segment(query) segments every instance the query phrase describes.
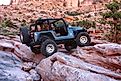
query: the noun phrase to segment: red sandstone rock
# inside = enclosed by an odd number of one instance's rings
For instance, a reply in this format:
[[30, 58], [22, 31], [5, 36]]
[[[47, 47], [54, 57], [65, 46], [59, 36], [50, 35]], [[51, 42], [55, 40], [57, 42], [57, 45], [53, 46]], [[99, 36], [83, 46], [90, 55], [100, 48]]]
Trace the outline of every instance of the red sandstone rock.
[[[120, 52], [121, 46], [118, 44], [110, 43], [104, 40], [92, 40], [93, 43], [95, 43], [94, 46], [88, 46], [80, 48], [81, 47], [79, 47], [72, 52], [68, 52], [63, 49], [64, 48], [59, 48], [62, 52], [69, 53], [69, 54], [57, 53], [50, 57], [45, 59], [45, 57], [41, 54], [33, 54], [30, 49], [30, 48], [24, 45], [22, 45], [18, 39], [18, 38], [12, 36], [8, 37], [4, 36], [0, 36], [0, 50], [3, 51], [7, 52], [11, 52], [16, 55], [21, 59], [24, 61], [32, 61], [30, 62], [25, 62], [22, 67], [23, 67], [23, 70], [27, 71], [33, 69], [31, 68], [35, 68], [38, 69], [36, 71], [40, 73], [45, 81], [54, 81], [61, 80], [59, 81], [68, 80], [74, 80], [85, 81], [87, 80], [96, 81], [94, 80], [98, 81], [102, 80], [103, 81], [109, 81], [107, 80], [116, 81], [121, 80], [121, 75], [120, 77], [121, 69], [121, 55], [120, 57], [121, 52], [121, 50]], [[37, 77], [35, 72], [35, 74], [31, 76], [34, 77], [36, 79], [38, 79], [38, 74]], [[39, 62], [39, 65], [37, 67], [36, 66]], [[97, 77], [97, 79], [94, 78]], [[87, 75], [89, 76], [84, 76]], [[4, 47], [4, 51], [3, 49]], [[14, 52], [13, 50], [14, 48]]]
[[57, 53], [50, 57], [41, 61], [39, 65], [37, 66], [36, 70], [41, 74], [43, 79], [46, 81], [59, 81], [57, 80], [62, 81], [66, 80], [73, 81], [100, 81], [115, 81], [117, 80], [111, 79], [112, 77], [116, 78], [121, 79], [121, 78], [120, 74], [117, 74], [101, 67], [90, 64], [85, 62], [80, 59], [76, 58], [72, 56], [66, 55], [62, 53], [58, 52], [60, 53]]
[[38, 63], [44, 58], [46, 58], [41, 54], [36, 54], [32, 53], [32, 52], [29, 47], [25, 45], [20, 42], [18, 37], [16, 38], [17, 37], [12, 37], [0, 36], [0, 50], [8, 52], [12, 52], [13, 53], [20, 58], [25, 61], [32, 61], [36, 63]]
[[[116, 45], [114, 44], [108, 44], [110, 43], [106, 44], [98, 44], [94, 46], [85, 47], [79, 48], [78, 47], [77, 51], [75, 51], [72, 53], [70, 54], [73, 55], [75, 57], [79, 58], [89, 63], [103, 67], [111, 70], [115, 72], [121, 73], [121, 68], [120, 70], [121, 66], [121, 58], [120, 54], [116, 54], [115, 52], [112, 54], [111, 55], [110, 51], [115, 51], [116, 50], [114, 49]], [[95, 47], [96, 46], [106, 47], [106, 49], [100, 50], [96, 50]], [[112, 50], [109, 51], [108, 49], [109, 52], [109, 53], [107, 51], [103, 51], [107, 49], [107, 46], [109, 50], [110, 49]], [[120, 48], [118, 45], [117, 49], [121, 49]], [[103, 49], [101, 48], [96, 48], [99, 49]], [[112, 45], [111, 47], [110, 47], [108, 46]], [[106, 55], [108, 54], [110, 53], [110, 55]], [[113, 47], [112, 48], [113, 45], [115, 46]]]
[[121, 52], [121, 45], [112, 43], [113, 44], [99, 44], [94, 46], [96, 51], [97, 51], [103, 54], [104, 55], [115, 55], [119, 54], [120, 56]]

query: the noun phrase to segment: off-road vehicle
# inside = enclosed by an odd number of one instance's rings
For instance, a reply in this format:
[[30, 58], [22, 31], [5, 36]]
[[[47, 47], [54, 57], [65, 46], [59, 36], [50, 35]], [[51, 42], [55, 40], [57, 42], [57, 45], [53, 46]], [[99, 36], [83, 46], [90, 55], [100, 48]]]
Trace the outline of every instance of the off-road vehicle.
[[22, 43], [25, 44], [31, 48], [32, 52], [36, 53], [40, 53], [40, 52], [46, 56], [49, 56], [56, 52], [57, 52], [57, 45], [60, 44], [64, 44], [66, 50], [69, 51], [72, 49], [74, 49], [78, 47], [76, 46], [80, 46], [80, 47], [89, 45], [91, 41], [90, 36], [88, 34], [86, 29], [82, 27], [76, 26], [71, 26], [66, 23], [63, 18], [49, 19], [42, 19], [40, 18], [36, 20], [35, 23], [30, 25], [30, 27], [24, 27], [20, 28], [20, 38]]

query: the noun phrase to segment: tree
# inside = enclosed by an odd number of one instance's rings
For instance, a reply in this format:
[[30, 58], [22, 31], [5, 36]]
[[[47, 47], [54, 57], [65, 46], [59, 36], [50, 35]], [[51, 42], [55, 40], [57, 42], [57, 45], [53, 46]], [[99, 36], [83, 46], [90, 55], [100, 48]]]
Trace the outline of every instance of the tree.
[[121, 22], [120, 24], [121, 20], [121, 12], [119, 11], [120, 7], [120, 3], [114, 0], [114, 1], [108, 4], [106, 4], [107, 9], [109, 9], [109, 11], [105, 13], [103, 13], [103, 18], [107, 20], [106, 21], [109, 25], [110, 23], [111, 28], [110, 29], [109, 34], [107, 34], [107, 36], [111, 42], [119, 43], [119, 42], [121, 38]]

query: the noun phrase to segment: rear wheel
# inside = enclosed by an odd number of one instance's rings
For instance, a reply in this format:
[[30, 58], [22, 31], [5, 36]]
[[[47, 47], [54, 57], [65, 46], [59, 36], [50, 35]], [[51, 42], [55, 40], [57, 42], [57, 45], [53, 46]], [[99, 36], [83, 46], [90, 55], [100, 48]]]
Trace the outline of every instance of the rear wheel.
[[89, 35], [87, 34], [89, 33], [83, 32], [81, 34], [80, 32], [76, 38], [76, 41], [77, 45], [81, 47], [84, 46], [88, 46], [90, 44], [91, 40]]
[[75, 41], [70, 41], [64, 44], [65, 48], [67, 51], [71, 51], [72, 49], [76, 49], [77, 47], [77, 45]]
[[36, 54], [38, 54], [42, 51], [40, 51], [40, 47], [41, 46], [37, 47], [30, 46], [31, 51]]
[[57, 45], [53, 40], [49, 39], [45, 40], [41, 45], [41, 53], [47, 57], [51, 56], [52, 55], [56, 52], [57, 52]]
[[25, 26], [24, 28], [20, 28], [20, 39], [23, 44], [28, 44], [30, 42], [29, 31]]

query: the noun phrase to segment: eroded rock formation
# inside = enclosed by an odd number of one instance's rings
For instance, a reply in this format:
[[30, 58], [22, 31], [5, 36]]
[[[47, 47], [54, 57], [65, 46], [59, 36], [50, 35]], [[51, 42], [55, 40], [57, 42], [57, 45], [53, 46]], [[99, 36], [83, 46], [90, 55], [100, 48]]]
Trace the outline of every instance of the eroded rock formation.
[[92, 39], [92, 46], [80, 47], [82, 48], [79, 47], [70, 52], [67, 52], [63, 47], [59, 47], [59, 52], [55, 53], [54, 55], [47, 58], [46, 58], [41, 54], [35, 54], [31, 52], [30, 48], [26, 46], [21, 44], [18, 36], [14, 37], [15, 36], [10, 36], [8, 37], [0, 35], [0, 76], [0, 80], [7, 79], [5, 80], [13, 81], [17, 80], [18, 81], [39, 81], [41, 77], [41, 75], [44, 80], [45, 81], [58, 81], [56, 80], [63, 81], [67, 80], [72, 81], [120, 81], [121, 79], [121, 53], [120, 48], [121, 50], [121, 45], [108, 42], [107, 41]]
[[70, 55], [66, 55], [60, 52], [57, 53], [50, 57], [41, 61], [40, 63], [36, 68], [37, 71], [41, 74], [43, 79], [46, 81], [66, 81], [64, 80], [69, 81], [117, 81], [114, 79], [121, 79], [121, 75], [106, 69], [102, 67], [97, 66], [86, 62], [80, 59], [74, 57]]
[[[81, 4], [91, 5], [92, 4], [98, 2], [108, 2], [112, 0], [44, 0], [42, 1], [48, 2], [48, 1], [51, 2], [56, 3], [61, 2], [67, 6], [68, 7], [77, 7], [81, 6]], [[24, 2], [30, 1], [37, 2], [35, 1], [40, 1], [42, 0], [12, 0], [13, 4], [18, 4]]]

